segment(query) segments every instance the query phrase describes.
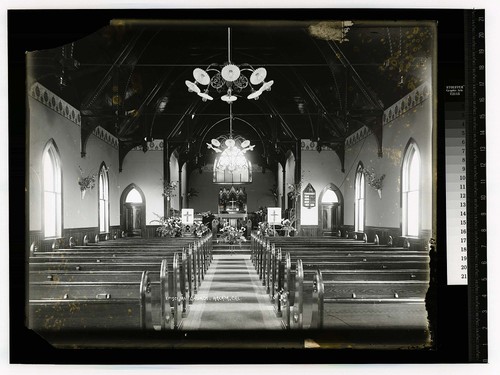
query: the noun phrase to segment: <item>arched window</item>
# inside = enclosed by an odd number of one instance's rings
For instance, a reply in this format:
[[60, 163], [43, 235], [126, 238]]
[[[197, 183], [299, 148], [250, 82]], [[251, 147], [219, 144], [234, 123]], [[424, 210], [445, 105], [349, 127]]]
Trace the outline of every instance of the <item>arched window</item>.
[[[247, 183], [252, 182], [252, 167], [251, 163], [241, 151], [235, 151], [235, 155], [230, 155], [229, 150], [224, 150], [222, 154], [215, 158], [214, 167], [214, 177], [213, 182], [218, 183], [231, 183], [229, 184]], [[234, 159], [234, 161], [229, 161]]]
[[43, 224], [45, 237], [61, 237], [62, 233], [62, 174], [60, 158], [57, 148], [53, 140], [50, 140], [45, 149], [42, 156], [43, 172], [43, 213], [44, 217]]
[[321, 203], [328, 204], [332, 204], [340, 202], [338, 200], [337, 194], [330, 188], [329, 189], [325, 191], [322, 197], [321, 202]]
[[127, 195], [125, 201], [125, 203], [142, 203], [142, 198], [140, 194], [137, 189], [133, 188], [132, 188]]
[[365, 212], [365, 177], [363, 171], [363, 167], [361, 163], [357, 169], [355, 179], [355, 217], [354, 215], [355, 223], [355, 232], [364, 232]]
[[421, 180], [420, 153], [416, 144], [414, 141], [410, 141], [403, 160], [402, 177], [402, 231], [403, 236], [419, 236], [420, 226], [420, 184]]
[[109, 233], [109, 183], [108, 172], [106, 167], [104, 163], [102, 163], [99, 173], [99, 182], [98, 186], [99, 194], [99, 228], [101, 233]]

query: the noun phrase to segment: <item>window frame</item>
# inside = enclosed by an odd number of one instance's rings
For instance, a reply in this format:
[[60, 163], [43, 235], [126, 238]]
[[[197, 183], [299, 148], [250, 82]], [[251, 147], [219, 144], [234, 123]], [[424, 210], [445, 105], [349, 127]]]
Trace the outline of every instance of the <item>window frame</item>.
[[[354, 209], [354, 228], [355, 232], [364, 232], [365, 228], [366, 212], [366, 184], [365, 177], [363, 172], [364, 168], [362, 163], [360, 161], [356, 170], [355, 178], [355, 182]], [[362, 218], [359, 218], [360, 212], [362, 209]], [[363, 190], [358, 193], [359, 190]], [[362, 195], [362, 197], [359, 196]]]
[[[43, 237], [47, 239], [56, 238], [61, 238], [63, 231], [63, 174], [60, 153], [54, 140], [50, 139], [44, 148], [41, 159], [42, 183], [41, 195], [42, 209], [42, 231]], [[47, 224], [46, 222], [48, 206], [46, 197], [46, 193], [50, 193], [54, 195], [54, 200], [55, 204], [52, 208], [55, 214], [54, 221], [55, 232], [48, 235], [47, 232]], [[52, 183], [54, 187], [52, 191], [46, 190], [45, 173], [46, 175], [45, 166], [48, 157], [49, 159], [52, 170], [53, 179]]]
[[[109, 233], [110, 229], [110, 213], [109, 190], [109, 180], [108, 169], [103, 161], [99, 169], [98, 178], [98, 223], [99, 233]], [[104, 230], [103, 230], [101, 220], [101, 213], [102, 206], [104, 209], [103, 215], [104, 221]], [[103, 196], [101, 199], [101, 192]], [[103, 203], [101, 207], [101, 202]]]
[[[421, 228], [422, 222], [421, 223], [422, 183], [422, 165], [421, 154], [417, 143], [412, 139], [410, 139], [405, 149], [401, 170], [401, 224], [402, 236], [407, 237], [416, 238], [420, 237]], [[408, 195], [416, 193], [418, 197], [417, 220], [417, 234], [409, 234], [409, 225], [408, 218], [413, 217], [413, 213], [408, 214]], [[418, 189], [411, 190], [410, 183], [410, 168], [414, 161], [414, 156], [418, 156], [418, 182], [417, 184]]]

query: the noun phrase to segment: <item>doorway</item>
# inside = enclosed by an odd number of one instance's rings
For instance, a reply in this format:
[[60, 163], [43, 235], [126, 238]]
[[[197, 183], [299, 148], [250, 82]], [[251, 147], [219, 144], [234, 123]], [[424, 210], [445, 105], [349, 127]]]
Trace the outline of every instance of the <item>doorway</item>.
[[130, 184], [123, 192], [121, 198], [121, 229], [127, 237], [142, 237], [145, 233], [145, 200], [143, 192], [134, 184]]
[[333, 184], [329, 184], [322, 191], [319, 198], [319, 224], [320, 230], [323, 236], [336, 236], [338, 232], [343, 224], [343, 198], [339, 189]]

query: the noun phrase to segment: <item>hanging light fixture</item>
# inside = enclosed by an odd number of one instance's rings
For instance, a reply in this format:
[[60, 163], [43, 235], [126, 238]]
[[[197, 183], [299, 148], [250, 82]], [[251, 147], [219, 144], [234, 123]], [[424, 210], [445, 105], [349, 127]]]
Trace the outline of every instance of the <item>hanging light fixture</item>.
[[222, 172], [227, 170], [228, 172], [232, 173], [236, 170], [248, 168], [248, 163], [245, 154], [248, 151], [252, 151], [255, 146], [250, 144], [251, 142], [240, 137], [233, 138], [232, 123], [233, 125], [232, 102], [229, 102], [230, 113], [229, 114], [229, 121], [230, 125], [228, 137], [224, 136], [219, 137], [219, 139], [212, 139], [211, 143], [207, 143], [207, 147], [214, 150], [217, 153], [221, 154], [218, 160], [216, 167], [217, 170]]
[[[233, 64], [231, 60], [231, 29], [228, 27], [228, 58], [227, 62], [223, 64], [222, 68], [217, 64], [210, 64], [205, 70], [198, 68], [193, 70], [194, 83], [186, 79], [185, 83], [189, 92], [193, 92], [202, 98], [203, 102], [214, 98], [208, 93], [210, 88], [215, 89], [218, 93], [222, 93], [221, 99], [229, 104], [237, 100], [236, 94], [249, 87], [251, 91], [247, 98], [257, 100], [264, 91], [270, 91], [274, 81], [265, 81], [267, 74], [266, 69], [262, 67], [255, 69], [249, 64], [245, 63], [240, 65]], [[252, 72], [248, 78], [243, 73]], [[207, 87], [202, 90], [199, 85]], [[211, 77], [209, 73], [214, 73]]]

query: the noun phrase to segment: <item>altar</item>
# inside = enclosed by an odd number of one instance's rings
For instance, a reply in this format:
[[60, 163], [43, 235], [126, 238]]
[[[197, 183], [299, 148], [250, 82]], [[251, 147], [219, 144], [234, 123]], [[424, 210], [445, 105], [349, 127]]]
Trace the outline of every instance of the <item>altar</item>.
[[227, 214], [218, 214], [219, 222], [223, 222], [226, 221], [232, 226], [236, 228], [247, 225], [246, 224], [247, 216], [246, 212], [245, 214], [235, 213], [231, 213]]
[[237, 187], [232, 186], [229, 189], [225, 187], [219, 190], [218, 215], [219, 221], [222, 222], [227, 221], [231, 226], [235, 227], [244, 226], [247, 219], [247, 195], [244, 187]]

